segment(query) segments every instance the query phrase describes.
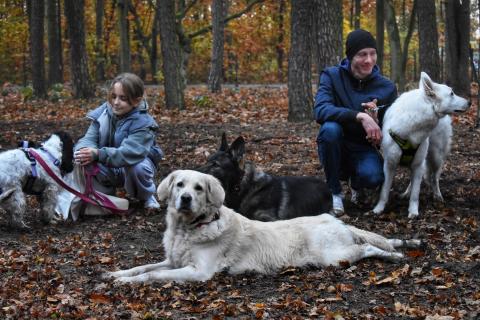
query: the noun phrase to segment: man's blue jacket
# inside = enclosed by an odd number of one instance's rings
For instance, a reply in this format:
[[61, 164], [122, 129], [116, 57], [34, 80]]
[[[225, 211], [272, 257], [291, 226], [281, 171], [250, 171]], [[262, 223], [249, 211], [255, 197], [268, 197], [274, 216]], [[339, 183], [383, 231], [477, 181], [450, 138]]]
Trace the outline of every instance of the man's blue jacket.
[[[315, 118], [318, 123], [322, 124], [329, 121], [337, 122], [343, 127], [345, 139], [361, 143], [369, 143], [366, 139], [366, 133], [360, 123], [356, 121], [356, 116], [358, 112], [364, 111], [361, 104], [367, 102], [377, 99], [377, 106], [389, 106], [393, 103], [397, 96], [397, 90], [393, 82], [384, 77], [380, 74], [378, 66], [374, 66], [372, 73], [368, 78], [361, 80], [356, 79], [351, 72], [349, 59], [344, 58], [340, 64], [323, 70], [320, 76], [320, 84], [315, 98], [314, 113]], [[380, 122], [383, 118], [383, 114], [387, 108], [385, 107], [379, 113]]]

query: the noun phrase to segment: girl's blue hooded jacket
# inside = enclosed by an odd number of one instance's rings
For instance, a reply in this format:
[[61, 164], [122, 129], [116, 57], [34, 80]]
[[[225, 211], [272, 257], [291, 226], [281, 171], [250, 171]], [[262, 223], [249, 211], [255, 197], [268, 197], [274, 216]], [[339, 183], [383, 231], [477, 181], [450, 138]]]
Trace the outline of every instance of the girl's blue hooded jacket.
[[314, 113], [315, 120], [321, 124], [331, 121], [339, 123], [343, 127], [345, 139], [361, 143], [370, 144], [366, 139], [366, 133], [360, 123], [356, 121], [356, 116], [358, 112], [364, 111], [361, 104], [367, 102], [377, 99], [377, 106], [388, 106], [379, 110], [379, 118], [381, 123], [384, 113], [397, 97], [397, 90], [393, 82], [384, 77], [380, 74], [378, 66], [375, 65], [370, 76], [363, 80], [359, 80], [354, 77], [350, 69], [350, 61], [345, 57], [340, 64], [323, 70], [320, 76], [320, 84], [315, 98]]

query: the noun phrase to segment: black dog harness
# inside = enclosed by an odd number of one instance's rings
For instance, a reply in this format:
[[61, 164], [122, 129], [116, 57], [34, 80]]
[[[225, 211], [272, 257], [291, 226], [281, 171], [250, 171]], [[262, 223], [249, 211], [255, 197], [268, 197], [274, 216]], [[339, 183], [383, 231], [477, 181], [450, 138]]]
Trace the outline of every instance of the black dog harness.
[[412, 163], [416, 153], [419, 147], [419, 145], [415, 146], [409, 141], [401, 138], [397, 135], [391, 130], [389, 130], [389, 133], [392, 138], [397, 144], [401, 149], [402, 153], [400, 160], [400, 164], [404, 166], [410, 166]]

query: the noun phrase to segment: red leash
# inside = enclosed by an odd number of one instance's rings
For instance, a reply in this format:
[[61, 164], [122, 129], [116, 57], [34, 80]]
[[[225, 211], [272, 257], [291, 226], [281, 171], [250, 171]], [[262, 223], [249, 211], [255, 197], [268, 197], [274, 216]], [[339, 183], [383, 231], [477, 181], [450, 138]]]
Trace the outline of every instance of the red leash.
[[92, 171], [85, 169], [86, 180], [85, 193], [83, 194], [69, 186], [60, 178], [57, 176], [43, 159], [37, 152], [30, 148], [28, 151], [40, 164], [51, 177], [61, 186], [68, 191], [80, 198], [85, 202], [108, 209], [114, 213], [122, 215], [127, 213], [129, 210], [120, 209], [107, 197], [99, 193], [93, 188], [92, 183], [92, 178], [97, 175], [100, 170], [97, 165], [92, 166]]

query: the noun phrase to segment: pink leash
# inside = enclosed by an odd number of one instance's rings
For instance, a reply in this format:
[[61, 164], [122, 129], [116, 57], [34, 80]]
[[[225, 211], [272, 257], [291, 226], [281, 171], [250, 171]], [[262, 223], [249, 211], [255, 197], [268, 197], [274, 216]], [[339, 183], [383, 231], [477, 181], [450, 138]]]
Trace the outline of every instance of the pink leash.
[[85, 169], [86, 180], [85, 193], [83, 194], [67, 185], [64, 181], [55, 174], [48, 165], [43, 159], [37, 152], [30, 148], [28, 151], [40, 164], [51, 177], [61, 186], [68, 191], [80, 198], [85, 202], [108, 209], [114, 213], [122, 215], [128, 213], [128, 210], [120, 209], [107, 197], [103, 195], [98, 193], [93, 187], [92, 182], [92, 178], [97, 175], [100, 169], [97, 165], [92, 165], [91, 170]]

